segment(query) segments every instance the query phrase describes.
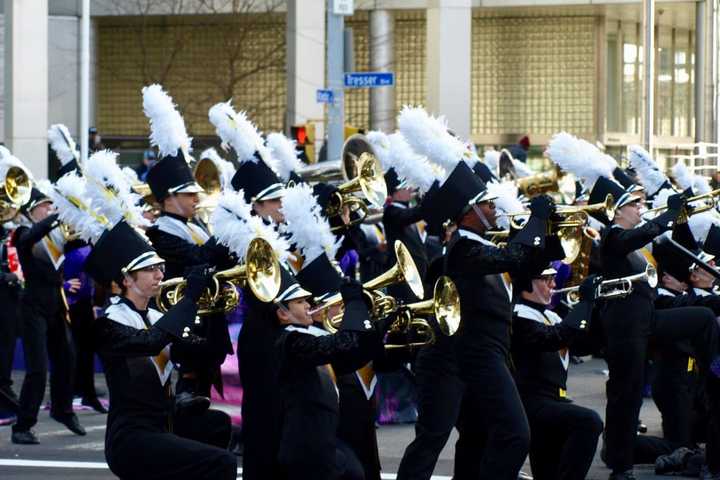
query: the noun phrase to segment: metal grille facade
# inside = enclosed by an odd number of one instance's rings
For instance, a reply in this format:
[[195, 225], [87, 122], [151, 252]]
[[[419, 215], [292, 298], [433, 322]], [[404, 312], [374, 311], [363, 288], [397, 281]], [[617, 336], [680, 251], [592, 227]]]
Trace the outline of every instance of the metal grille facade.
[[593, 16], [488, 17], [475, 10], [472, 25], [472, 131], [474, 135], [530, 134], [549, 135], [561, 130], [567, 130], [579, 135], [592, 135], [595, 131], [596, 54], [595, 49], [596, 22]]
[[208, 109], [215, 103], [232, 98], [236, 110], [248, 110], [251, 119], [264, 131], [282, 130], [286, 103], [285, 46], [285, 14], [260, 14], [256, 15], [235, 15], [101, 18], [98, 22], [98, 61], [97, 126], [107, 136], [144, 136], [149, 132], [147, 120], [142, 111], [141, 87], [156, 82], [163, 84], [180, 108], [190, 135], [214, 135], [214, 129], [207, 119]]
[[[394, 51], [396, 82], [395, 91], [396, 106], [398, 110], [405, 104], [424, 104], [426, 97], [426, 79], [425, 75], [426, 55], [426, 20], [425, 11], [405, 10], [394, 10]], [[357, 11], [354, 15], [346, 20], [346, 27], [353, 27], [353, 36], [356, 71], [369, 71], [369, 16], [367, 11]], [[369, 89], [348, 89], [345, 93], [345, 109], [346, 123], [358, 128], [369, 129]]]

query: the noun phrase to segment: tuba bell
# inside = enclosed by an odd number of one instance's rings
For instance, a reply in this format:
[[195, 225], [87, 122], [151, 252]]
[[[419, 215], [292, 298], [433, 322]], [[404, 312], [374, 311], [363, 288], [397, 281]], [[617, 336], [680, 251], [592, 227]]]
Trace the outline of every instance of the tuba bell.
[[[239, 302], [238, 288], [247, 285], [258, 299], [263, 302], [271, 302], [277, 295], [280, 288], [280, 265], [277, 257], [270, 244], [262, 238], [255, 238], [250, 243], [246, 256], [246, 263], [213, 274], [211, 286], [205, 290], [198, 302], [198, 315], [205, 315], [217, 313], [227, 313], [236, 308]], [[164, 313], [178, 303], [184, 298], [187, 282], [182, 276], [164, 281], [160, 284], [160, 290], [155, 299], [159, 311]]]
[[29, 201], [32, 187], [32, 183], [28, 172], [23, 168], [19, 166], [10, 166], [5, 173], [0, 184], [0, 221], [4, 222], [12, 219], [20, 208]]
[[441, 333], [446, 336], [453, 336], [459, 328], [461, 319], [459, 294], [455, 285], [449, 277], [442, 276], [435, 283], [433, 299], [413, 303], [400, 306], [400, 315], [390, 328], [389, 332], [406, 333], [412, 341], [401, 344], [385, 344], [386, 349], [410, 348], [433, 344], [436, 340], [436, 335], [434, 330], [427, 319], [434, 316]]
[[[402, 242], [397, 240], [394, 247], [397, 260], [395, 265], [386, 272], [363, 284], [366, 294], [369, 298], [371, 306], [371, 317], [375, 319], [381, 319], [398, 309], [397, 301], [393, 297], [380, 292], [381, 289], [393, 284], [406, 283], [414, 294], [419, 298], [424, 297], [424, 289], [421, 277], [409, 252]], [[319, 306], [311, 311], [311, 315], [325, 311], [332, 307], [342, 303], [342, 297], [339, 293], [329, 297]], [[342, 314], [331, 317], [325, 314], [323, 321], [326, 330], [332, 333], [337, 331], [342, 320]]]

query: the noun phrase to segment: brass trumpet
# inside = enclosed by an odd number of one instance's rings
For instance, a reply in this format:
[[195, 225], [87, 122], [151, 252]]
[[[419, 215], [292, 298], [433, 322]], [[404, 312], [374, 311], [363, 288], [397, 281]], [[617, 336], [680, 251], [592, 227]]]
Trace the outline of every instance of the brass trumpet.
[[[717, 205], [717, 197], [720, 196], [720, 188], [706, 193], [687, 198], [686, 201], [689, 207], [686, 212], [686, 216], [691, 216], [695, 214], [715, 209]], [[650, 214], [663, 212], [668, 209], [667, 205], [647, 210], [643, 213], [643, 217]], [[692, 206], [689, 204], [703, 200], [704, 205], [698, 206]]]
[[391, 349], [418, 347], [434, 343], [437, 335], [427, 319], [433, 315], [437, 322], [440, 332], [448, 337], [455, 334], [459, 328], [461, 319], [459, 294], [455, 285], [449, 277], [441, 276], [435, 284], [433, 299], [399, 306], [400, 313], [397, 319], [390, 327], [389, 332], [410, 334], [410, 338], [419, 339], [412, 342], [403, 344], [386, 344], [384, 348]]
[[[625, 297], [633, 291], [633, 283], [644, 281], [652, 288], [656, 287], [658, 282], [658, 274], [656, 269], [652, 264], [648, 264], [644, 272], [637, 274], [619, 278], [602, 281], [597, 287], [596, 296], [600, 298], [604, 298], [608, 299]], [[566, 300], [568, 304], [572, 305], [576, 304], [580, 301], [579, 294], [579, 286], [574, 286], [552, 291], [555, 294], [567, 294]]]
[[[277, 256], [268, 242], [261, 238], [255, 238], [250, 243], [246, 256], [246, 263], [218, 272], [213, 275], [211, 286], [205, 290], [198, 302], [198, 315], [205, 315], [215, 313], [227, 313], [231, 311], [238, 305], [239, 299], [238, 288], [247, 285], [258, 299], [264, 302], [271, 302], [277, 295], [280, 288], [281, 269]], [[160, 290], [155, 300], [159, 311], [166, 312], [184, 298], [187, 282], [182, 276], [164, 281], [160, 284]]]
[[[384, 294], [379, 290], [391, 285], [405, 282], [419, 299], [424, 296], [424, 288], [419, 273], [409, 252], [402, 242], [396, 241], [394, 247], [397, 260], [396, 264], [386, 272], [363, 284], [364, 289], [370, 300], [371, 306], [371, 317], [375, 319], [383, 318], [392, 313], [399, 307], [394, 297]], [[342, 303], [342, 297], [339, 293], [329, 297], [319, 306], [311, 311], [310, 315], [327, 310], [332, 307]], [[342, 313], [333, 317], [325, 315], [323, 322], [325, 329], [331, 333], [335, 333], [339, 328], [342, 318]]]
[[[561, 220], [557, 221], [551, 221], [551, 225], [553, 229], [566, 228], [575, 228], [583, 226], [586, 222], [588, 215], [592, 213], [602, 213], [611, 221], [614, 217], [616, 208], [614, 198], [612, 194], [608, 194], [603, 202], [582, 206], [565, 206], [557, 207], [556, 214], [565, 217]], [[522, 216], [526, 217], [530, 215], [530, 211], [520, 212], [503, 215], [510, 217], [512, 227], [520, 230], [523, 226], [517, 223], [513, 218]], [[582, 221], [580, 217], [575, 215], [580, 214], [585, 221]]]
[[11, 166], [7, 169], [0, 185], [0, 221], [4, 222], [12, 219], [20, 208], [29, 201], [32, 187], [32, 183], [29, 175], [27, 171], [21, 167], [17, 166]]

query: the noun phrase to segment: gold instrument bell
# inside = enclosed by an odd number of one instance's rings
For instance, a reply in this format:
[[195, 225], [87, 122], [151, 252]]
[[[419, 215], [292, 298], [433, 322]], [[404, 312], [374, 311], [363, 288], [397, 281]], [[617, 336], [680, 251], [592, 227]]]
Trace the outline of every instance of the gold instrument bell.
[[0, 221], [4, 222], [12, 219], [20, 208], [30, 200], [32, 185], [28, 172], [20, 166], [10, 166], [0, 184]]
[[[256, 238], [251, 241], [247, 251], [245, 264], [240, 265], [218, 272], [213, 275], [211, 286], [204, 292], [198, 302], [198, 315], [204, 315], [216, 313], [227, 313], [236, 308], [239, 302], [238, 288], [247, 285], [256, 297], [263, 302], [269, 302], [275, 299], [280, 289], [281, 278], [280, 265], [277, 256], [268, 242], [261, 238]], [[178, 277], [161, 282], [160, 291], [155, 298], [158, 310], [164, 313], [183, 299], [187, 282], [184, 278]]]
[[433, 299], [400, 306], [401, 313], [388, 331], [408, 334], [413, 341], [402, 344], [386, 344], [385, 348], [392, 349], [425, 346], [436, 342], [436, 333], [426, 318], [434, 316], [441, 333], [446, 336], [453, 336], [460, 327], [461, 315], [459, 294], [453, 281], [448, 277], [442, 276], [435, 283]]
[[[406, 283], [416, 297], [423, 298], [424, 290], [422, 279], [409, 252], [402, 242], [397, 240], [394, 245], [395, 252], [397, 260], [395, 265], [386, 272], [363, 284], [366, 294], [369, 298], [371, 306], [370, 314], [373, 319], [381, 319], [394, 312], [399, 307], [394, 297], [384, 294], [380, 290], [388, 286], [401, 283]], [[341, 294], [338, 293], [329, 297], [319, 306], [309, 313], [314, 314], [338, 305], [343, 302]], [[335, 333], [339, 328], [342, 318], [342, 314], [330, 318], [327, 314], [323, 320], [324, 328], [331, 333]]]
[[214, 210], [217, 206], [221, 192], [221, 174], [216, 164], [210, 158], [202, 158], [197, 163], [194, 169], [193, 175], [196, 181], [202, 188], [204, 192], [200, 194], [200, 198], [196, 210], [196, 216], [210, 229], [210, 218]]

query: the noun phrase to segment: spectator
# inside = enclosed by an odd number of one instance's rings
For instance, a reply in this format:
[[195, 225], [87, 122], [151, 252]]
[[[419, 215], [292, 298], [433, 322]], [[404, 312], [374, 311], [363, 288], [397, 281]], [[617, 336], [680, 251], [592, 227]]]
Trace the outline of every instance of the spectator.
[[155, 164], [157, 161], [157, 156], [154, 150], [150, 149], [144, 151], [143, 158], [143, 162], [136, 168], [136, 172], [139, 180], [142, 182], [146, 182], [146, 178], [149, 171]]
[[88, 150], [89, 154], [93, 153], [100, 150], [104, 150], [106, 147], [102, 143], [100, 134], [98, 132], [96, 127], [90, 127], [88, 132], [89, 134], [89, 143]]
[[518, 160], [524, 163], [528, 162], [527, 161], [527, 155], [530, 147], [530, 143], [529, 136], [526, 135], [519, 139], [517, 144], [509, 146], [508, 149], [512, 155], [514, 159]]

